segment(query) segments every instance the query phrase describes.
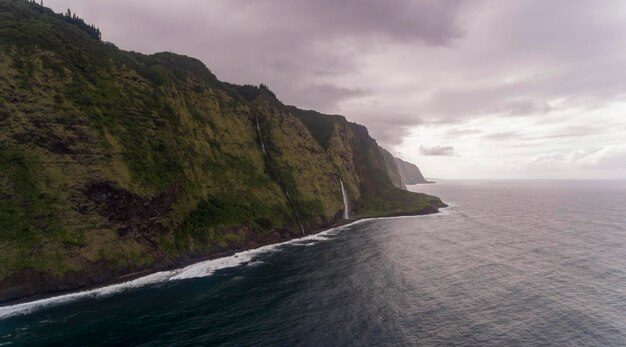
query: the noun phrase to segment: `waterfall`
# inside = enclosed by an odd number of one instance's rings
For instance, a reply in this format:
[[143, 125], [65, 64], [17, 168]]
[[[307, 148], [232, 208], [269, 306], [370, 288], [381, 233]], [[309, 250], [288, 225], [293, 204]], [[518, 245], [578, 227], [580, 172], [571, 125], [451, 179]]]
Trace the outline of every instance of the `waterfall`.
[[262, 150], [265, 155], [267, 155], [263, 140], [261, 133], [258, 117], [256, 114], [255, 117], [256, 123], [258, 135], [261, 143]]
[[341, 179], [339, 179], [342, 193], [344, 206], [344, 211], [343, 215], [344, 219], [349, 219], [349, 201], [347, 192], [345, 188]]

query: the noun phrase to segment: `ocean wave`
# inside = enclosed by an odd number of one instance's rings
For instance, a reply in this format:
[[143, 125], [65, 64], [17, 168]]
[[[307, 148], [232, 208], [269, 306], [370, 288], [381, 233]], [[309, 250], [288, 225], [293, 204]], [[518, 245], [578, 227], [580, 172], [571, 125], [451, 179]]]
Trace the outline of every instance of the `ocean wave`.
[[260, 265], [265, 264], [265, 262], [261, 260], [254, 260], [256, 261], [252, 261], [247, 264], [246, 265], [246, 266], [251, 267], [257, 266]]
[[85, 299], [105, 297], [127, 290], [171, 281], [210, 276], [218, 270], [229, 268], [251, 263], [256, 256], [277, 250], [285, 245], [305, 240], [317, 241], [329, 239], [325, 236], [336, 232], [350, 225], [357, 224], [360, 220], [347, 225], [331, 229], [315, 234], [277, 244], [273, 244], [250, 250], [237, 253], [232, 256], [199, 262], [180, 269], [158, 272], [129, 281], [89, 290], [73, 293], [7, 306], [0, 307], [0, 320], [18, 315], [25, 315], [44, 308], [56, 306]]
[[[319, 233], [287, 241], [237, 253], [231, 256], [204, 261], [187, 266], [183, 268], [158, 272], [129, 281], [84, 291], [66, 294], [24, 303], [0, 307], [0, 320], [15, 316], [28, 314], [43, 309], [81, 300], [105, 297], [127, 290], [173, 281], [204, 277], [210, 276], [219, 270], [248, 264], [253, 265], [258, 262], [254, 259], [260, 255], [279, 250], [286, 245], [295, 245], [302, 244], [307, 246], [332, 239], [334, 235], [352, 226], [376, 219], [387, 219], [385, 218], [367, 218], [355, 221], [348, 224], [326, 230]], [[401, 217], [388, 217], [392, 218], [403, 218]]]
[[138, 278], [134, 280], [108, 286], [85, 291], [67, 294], [9, 306], [0, 307], [0, 319], [3, 319], [14, 316], [27, 314], [47, 307], [55, 306], [83, 299], [103, 297], [108, 296], [126, 290], [141, 287], [166, 281], [174, 274], [176, 270], [159, 272]]

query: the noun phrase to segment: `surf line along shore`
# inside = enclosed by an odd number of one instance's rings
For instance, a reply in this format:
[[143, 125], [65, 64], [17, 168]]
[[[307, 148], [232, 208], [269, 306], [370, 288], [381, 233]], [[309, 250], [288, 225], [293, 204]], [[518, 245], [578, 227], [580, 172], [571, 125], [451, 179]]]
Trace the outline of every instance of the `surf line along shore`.
[[209, 276], [218, 270], [246, 264], [252, 261], [257, 255], [272, 251], [282, 245], [305, 241], [323, 241], [328, 239], [327, 235], [353, 225], [372, 220], [408, 217], [423, 217], [439, 213], [437, 209], [412, 214], [404, 213], [386, 216], [350, 219], [336, 223], [328, 227], [313, 231], [306, 236], [286, 238], [277, 242], [269, 243], [258, 247], [241, 250], [225, 252], [191, 260], [179, 262], [167, 269], [148, 270], [120, 276], [113, 280], [100, 286], [85, 290], [63, 294], [55, 293], [48, 296], [30, 297], [9, 302], [0, 307], [0, 320], [19, 315], [27, 314], [48, 307], [56, 306], [84, 299], [103, 297], [115, 294], [128, 289], [138, 288], [167, 281], [180, 280]]

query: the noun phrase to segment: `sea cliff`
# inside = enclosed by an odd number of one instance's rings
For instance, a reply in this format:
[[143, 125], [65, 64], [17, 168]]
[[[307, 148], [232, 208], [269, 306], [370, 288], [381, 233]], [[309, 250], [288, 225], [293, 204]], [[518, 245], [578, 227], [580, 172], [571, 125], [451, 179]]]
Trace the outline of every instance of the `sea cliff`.
[[344, 185], [353, 217], [432, 213], [444, 205], [438, 198], [401, 189], [400, 174], [364, 127], [346, 120], [343, 116], [322, 114], [284, 105], [267, 86], [235, 85], [221, 81], [197, 59], [170, 53], [147, 55], [124, 51], [100, 40], [99, 32], [78, 18], [65, 17], [34, 3], [17, 0], [0, 0], [0, 302], [100, 284], [130, 274], [174, 266], [185, 262], [292, 238], [335, 224], [343, 219], [344, 203], [340, 181]]

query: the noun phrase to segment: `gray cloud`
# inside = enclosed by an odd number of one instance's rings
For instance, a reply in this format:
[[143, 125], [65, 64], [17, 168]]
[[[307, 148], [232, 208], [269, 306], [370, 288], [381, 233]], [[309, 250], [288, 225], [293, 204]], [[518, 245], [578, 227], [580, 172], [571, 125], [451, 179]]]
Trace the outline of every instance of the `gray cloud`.
[[392, 148], [402, 143], [404, 138], [409, 135], [410, 129], [404, 126], [390, 125], [382, 123], [373, 123], [367, 128], [370, 130], [370, 134], [375, 138], [380, 145], [386, 148]]
[[337, 106], [338, 102], [344, 99], [359, 96], [369, 95], [369, 92], [361, 89], [354, 89], [338, 87], [330, 84], [320, 84], [318, 85], [311, 85], [305, 86], [298, 90], [299, 93], [291, 97], [290, 102], [297, 106], [306, 105], [315, 105], [316, 110], [323, 112], [333, 113]]
[[534, 131], [526, 131], [520, 130], [512, 131], [494, 132], [482, 135], [481, 138], [487, 140], [510, 142], [513, 140], [525, 141], [562, 139], [569, 140], [569, 138], [582, 138], [597, 135], [601, 135], [604, 131], [604, 125], [594, 125], [590, 124], [585, 126], [566, 126], [547, 130], [542, 132]]
[[445, 136], [453, 138], [467, 136], [479, 134], [483, 133], [483, 130], [474, 128], [453, 128], [446, 131]]
[[604, 126], [594, 125], [590, 124], [586, 126], [566, 126], [561, 129], [557, 129], [546, 133], [538, 134], [530, 134], [525, 137], [526, 139], [535, 140], [553, 139], [564, 138], [571, 138], [573, 137], [580, 138], [589, 136], [600, 135], [604, 133]]
[[607, 146], [589, 156], [583, 158], [578, 161], [578, 164], [598, 169], [610, 170], [615, 169], [621, 169], [626, 168], [626, 146]]
[[364, 109], [358, 109], [357, 113], [359, 114], [358, 121], [366, 124], [371, 134], [383, 147], [390, 148], [402, 144], [404, 138], [410, 134], [411, 128], [422, 124], [422, 120], [418, 117], [408, 113], [398, 112], [391, 110], [386, 110], [383, 108], [371, 107]]
[[523, 116], [535, 114], [542, 114], [551, 111], [552, 107], [545, 102], [534, 102], [530, 100], [515, 100], [507, 103], [500, 109], [495, 112], [505, 115], [518, 116]]
[[519, 137], [522, 135], [519, 131], [506, 131], [504, 132], [496, 132], [487, 134], [482, 136], [483, 139], [490, 140], [505, 140], [509, 141]]
[[566, 152], [559, 152], [543, 153], [532, 158], [531, 165], [540, 167], [567, 168], [572, 166], [585, 168], [607, 170], [622, 169], [626, 169], [626, 146], [622, 145], [611, 145], [598, 148], [590, 148], [578, 149]]
[[[445, 79], [429, 78], [429, 88], [422, 91], [423, 96], [418, 105], [420, 113], [429, 114], [429, 121], [436, 123], [448, 123], [461, 122], [481, 116], [540, 116], [557, 108], [562, 109], [582, 108], [588, 110], [604, 107], [608, 104], [625, 101], [626, 79], [626, 50], [619, 48], [626, 44], [626, 4], [622, 2], [611, 2], [595, 3], [577, 0], [570, 1], [558, 0], [547, 2], [533, 0], [490, 2], [490, 9], [480, 8], [471, 14], [478, 20], [467, 30], [468, 34], [458, 52], [460, 58], [438, 63], [435, 56], [428, 61], [430, 65], [437, 64], [455, 73], [443, 75]], [[439, 72], [432, 77], [439, 77]]]
[[452, 146], [433, 146], [429, 147], [425, 146], [420, 146], [420, 154], [424, 156], [455, 156], [454, 147]]
[[[366, 37], [373, 38], [380, 37], [393, 40], [401, 40], [412, 41], [419, 40], [432, 45], [445, 45], [452, 39], [460, 36], [460, 30], [455, 23], [456, 11], [464, 1], [453, 0], [435, 1], [399, 1], [392, 5], [375, 0], [346, 0], [342, 1], [324, 0], [314, 2], [302, 0], [275, 0], [273, 1], [259, 1], [250, 6], [255, 6], [254, 12], [264, 20], [271, 19], [288, 24], [290, 29], [306, 34], [307, 38], [326, 41], [330, 37], [362, 38]], [[241, 6], [241, 2], [231, 1], [236, 6]]]

